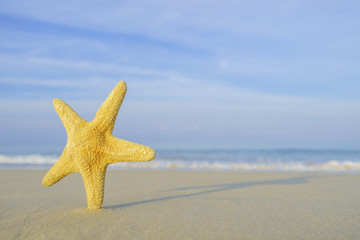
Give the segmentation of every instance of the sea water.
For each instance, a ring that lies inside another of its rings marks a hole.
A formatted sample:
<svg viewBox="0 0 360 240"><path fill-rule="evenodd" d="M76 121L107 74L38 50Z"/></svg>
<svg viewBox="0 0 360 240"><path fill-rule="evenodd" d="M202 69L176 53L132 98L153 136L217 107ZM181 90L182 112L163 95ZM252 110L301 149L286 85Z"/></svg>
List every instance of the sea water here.
<svg viewBox="0 0 360 240"><path fill-rule="evenodd" d="M360 150L332 150L310 149L156 149L157 154L156 159L150 162L137 163L129 162L117 163L110 165L110 169L144 169L167 170L217 171L306 171L349 172L356 172L360 173ZM31 154L0 154L0 168L5 169L48 169L57 161L60 156L61 152L55 152L53 153Z"/></svg>

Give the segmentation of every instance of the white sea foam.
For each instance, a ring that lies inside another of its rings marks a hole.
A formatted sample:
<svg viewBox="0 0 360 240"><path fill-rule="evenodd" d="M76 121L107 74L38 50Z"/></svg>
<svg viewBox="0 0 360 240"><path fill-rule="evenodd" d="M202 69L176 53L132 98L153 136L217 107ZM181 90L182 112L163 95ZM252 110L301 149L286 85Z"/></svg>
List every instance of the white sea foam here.
<svg viewBox="0 0 360 240"><path fill-rule="evenodd" d="M46 155L36 154L32 154L30 155L0 155L0 165L42 165L53 164L59 159L59 155Z"/></svg>
<svg viewBox="0 0 360 240"><path fill-rule="evenodd" d="M208 171L293 171L297 172L308 171L347 171L360 172L360 162L354 162L348 161L346 162L330 161L323 164L304 164L300 163L276 164L262 164L240 163L221 163L199 162L170 161L169 161L156 161L145 163L117 163L112 165L113 168L128 169L142 169L185 170L190 170L199 171L203 170Z"/></svg>
<svg viewBox="0 0 360 240"><path fill-rule="evenodd" d="M166 170L181 170L204 171L290 171L301 172L305 171L336 172L360 172L360 161L341 161L333 160L320 163L296 162L289 162L273 161L269 160L265 163L250 160L244 161L214 161L194 160L184 159L186 160L155 159L154 161L148 162L122 162L113 164L109 167L112 169L143 169ZM0 155L0 168L37 168L48 169L59 159L59 155L49 155L34 154L30 155Z"/></svg>

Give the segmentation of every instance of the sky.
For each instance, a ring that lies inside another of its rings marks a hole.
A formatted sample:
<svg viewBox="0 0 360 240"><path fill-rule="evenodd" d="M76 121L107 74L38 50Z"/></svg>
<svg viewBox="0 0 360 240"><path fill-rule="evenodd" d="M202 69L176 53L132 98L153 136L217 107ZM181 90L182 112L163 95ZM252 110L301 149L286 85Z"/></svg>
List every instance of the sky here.
<svg viewBox="0 0 360 240"><path fill-rule="evenodd" d="M262 0L234 1L185 0L181 1L149 1L81 0L75 1L13 0L0 2L0 152L23 151L60 151L66 144L66 132L52 105L52 100L57 97L67 102L81 116L88 121L92 120L101 104L119 80L127 81L128 91L117 119L113 134L117 137L159 148L295 148L360 149L360 1L320 0L266 1Z"/></svg>

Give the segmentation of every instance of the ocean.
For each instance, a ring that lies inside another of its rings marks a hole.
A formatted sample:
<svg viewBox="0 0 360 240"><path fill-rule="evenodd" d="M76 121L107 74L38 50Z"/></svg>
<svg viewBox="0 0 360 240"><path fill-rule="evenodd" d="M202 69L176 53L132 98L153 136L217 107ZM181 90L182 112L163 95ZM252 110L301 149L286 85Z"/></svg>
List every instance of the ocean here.
<svg viewBox="0 0 360 240"><path fill-rule="evenodd" d="M128 162L112 164L108 167L111 169L139 169L170 170L211 171L280 171L303 172L311 171L322 172L353 172L360 173L360 150L332 150L310 149L155 149L157 153L156 159L150 162L138 163ZM61 152L53 152L55 153L29 154L0 154L0 169L49 169L59 158Z"/></svg>

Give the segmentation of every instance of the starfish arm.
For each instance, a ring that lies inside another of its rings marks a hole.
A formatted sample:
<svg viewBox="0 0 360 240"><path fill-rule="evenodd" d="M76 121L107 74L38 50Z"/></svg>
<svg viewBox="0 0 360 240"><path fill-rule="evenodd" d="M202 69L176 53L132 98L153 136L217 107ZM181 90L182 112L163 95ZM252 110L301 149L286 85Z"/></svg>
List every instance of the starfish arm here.
<svg viewBox="0 0 360 240"><path fill-rule="evenodd" d="M155 158L155 151L151 148L147 146L120 139L113 136L109 136L107 140L107 144L104 149L105 157L104 157L107 164L119 162L139 162L150 161Z"/></svg>
<svg viewBox="0 0 360 240"><path fill-rule="evenodd" d="M104 189L106 171L107 165L103 165L95 169L88 168L81 171L81 173L84 183L87 195L88 209L100 209L103 207Z"/></svg>
<svg viewBox="0 0 360 240"><path fill-rule="evenodd" d="M108 131L112 133L117 115L124 98L126 93L127 87L125 82L124 81L120 81L112 91L109 95L108 97L103 103L97 113L92 123L98 127L96 128L100 131Z"/></svg>
<svg viewBox="0 0 360 240"><path fill-rule="evenodd" d="M72 159L67 148L66 146L60 158L55 164L47 173L43 179L42 181L42 185L46 187L51 186L59 181L66 176L72 173L77 171L77 169L72 161Z"/></svg>
<svg viewBox="0 0 360 240"><path fill-rule="evenodd" d="M126 92L126 84L124 81L120 81L111 92L107 98L103 103L97 113L92 123L96 125L98 130L101 131L109 131L111 134L114 127L115 121L121 105L124 99Z"/></svg>
<svg viewBox="0 0 360 240"><path fill-rule="evenodd" d="M67 103L60 99L54 99L53 102L54 107L60 118L68 134L72 132L74 132L72 131L87 122L79 116Z"/></svg>

